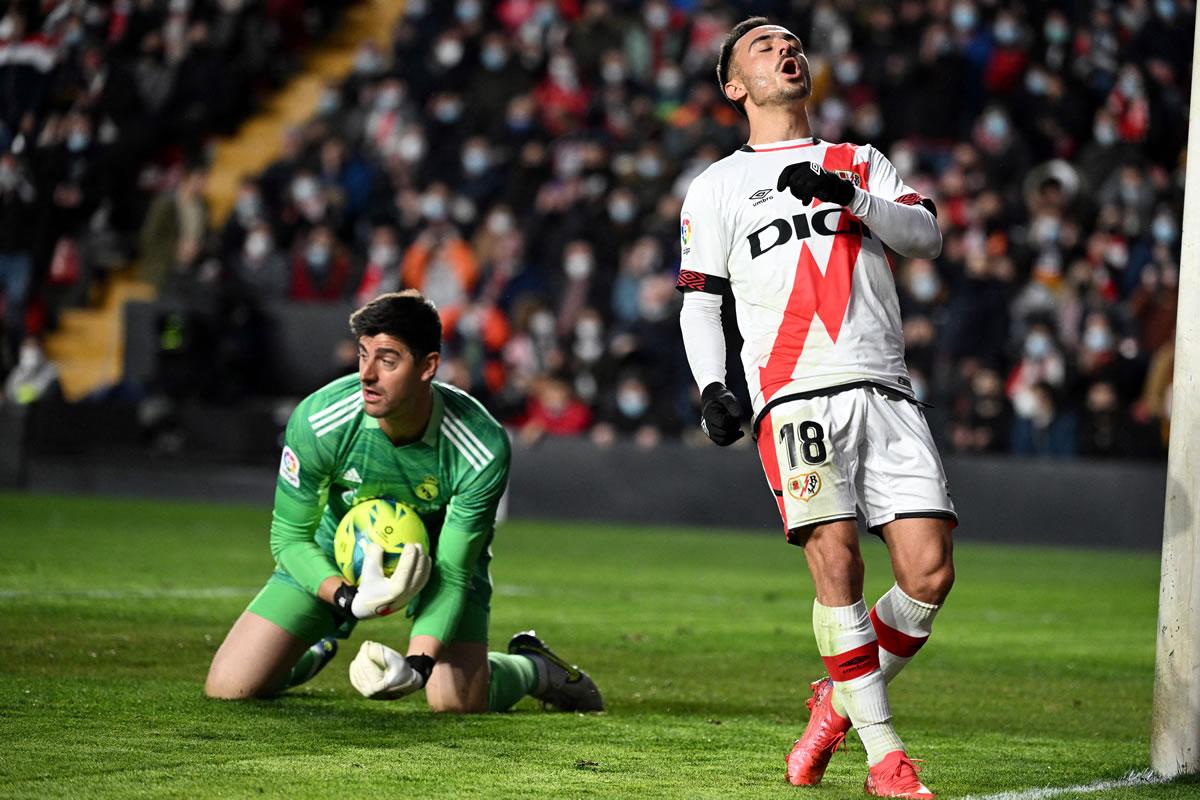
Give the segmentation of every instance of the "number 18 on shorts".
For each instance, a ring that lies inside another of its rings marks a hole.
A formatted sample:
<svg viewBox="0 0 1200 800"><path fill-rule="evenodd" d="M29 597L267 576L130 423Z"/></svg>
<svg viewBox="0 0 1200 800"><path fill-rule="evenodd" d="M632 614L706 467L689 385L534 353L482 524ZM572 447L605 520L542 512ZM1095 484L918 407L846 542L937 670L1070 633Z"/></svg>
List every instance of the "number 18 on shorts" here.
<svg viewBox="0 0 1200 800"><path fill-rule="evenodd" d="M857 387L830 394L795 399L776 406L759 422L758 449L768 483L775 494L789 542L807 526L855 517L860 506L872 532L896 518L926 516L956 519L942 465L923 414L917 404L870 387Z"/></svg>

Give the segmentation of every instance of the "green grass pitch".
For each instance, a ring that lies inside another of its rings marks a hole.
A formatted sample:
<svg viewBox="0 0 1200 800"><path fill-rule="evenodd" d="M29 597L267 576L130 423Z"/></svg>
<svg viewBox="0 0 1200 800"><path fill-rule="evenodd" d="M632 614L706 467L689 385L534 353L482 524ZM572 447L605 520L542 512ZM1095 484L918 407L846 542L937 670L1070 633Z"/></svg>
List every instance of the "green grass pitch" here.
<svg viewBox="0 0 1200 800"><path fill-rule="evenodd" d="M784 782L783 758L808 717L803 705L809 681L823 673L810 626L812 592L800 552L775 536L578 523L508 521L496 537L492 631L500 647L512 632L530 626L597 678L610 710L590 716L547 713L527 698L511 713L470 717L434 716L419 695L388 704L361 699L349 684L345 669L362 636L402 643L406 623L393 619L362 624L336 661L314 681L278 700L235 704L206 700L200 687L210 659L228 627L269 573L268 509L3 494L0 508L0 796L31 797L669 797L861 798L866 758L856 737L834 760L821 789L795 789ZM1155 554L1005 547L973 543L965 530L957 550L958 583L927 647L892 687L893 713L912 756L925 759L923 778L942 798L1091 783L1147 767L1159 563ZM1171 784L1093 793L1089 797L1183 798L1200 795L1195 779ZM870 601L890 585L885 550L873 539L865 543Z"/></svg>

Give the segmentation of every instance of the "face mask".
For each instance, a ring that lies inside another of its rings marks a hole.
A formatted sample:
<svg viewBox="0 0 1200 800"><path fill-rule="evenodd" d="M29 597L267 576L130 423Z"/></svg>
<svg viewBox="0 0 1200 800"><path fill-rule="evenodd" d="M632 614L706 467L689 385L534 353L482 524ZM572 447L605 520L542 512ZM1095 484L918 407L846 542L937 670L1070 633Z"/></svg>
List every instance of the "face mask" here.
<svg viewBox="0 0 1200 800"><path fill-rule="evenodd" d="M477 176L485 172L490 165L490 158L485 150L475 149L471 149L464 153L462 159L462 165L464 170L468 175Z"/></svg>
<svg viewBox="0 0 1200 800"><path fill-rule="evenodd" d="M402 99L402 94L397 88L391 87L381 91L376 95L375 106L378 109L384 111L392 111L396 109L400 106Z"/></svg>
<svg viewBox="0 0 1200 800"><path fill-rule="evenodd" d="M257 197L253 195L247 195L238 199L236 206L236 213L240 221L244 224L249 222L257 218L261 210L261 203Z"/></svg>
<svg viewBox="0 0 1200 800"><path fill-rule="evenodd" d="M72 132L68 138L66 144L69 151L78 153L86 149L90 143L90 137L86 134L78 132Z"/></svg>
<svg viewBox="0 0 1200 800"><path fill-rule="evenodd" d="M308 178L294 182L292 191L294 200L299 203L303 203L312 199L316 196L317 192L316 182Z"/></svg>
<svg viewBox="0 0 1200 800"><path fill-rule="evenodd" d="M456 101L441 102L434 110L434 116L441 123L448 124L456 122L459 118L461 114L461 104Z"/></svg>
<svg viewBox="0 0 1200 800"><path fill-rule="evenodd" d="M618 201L609 204L608 209L609 215L611 219L619 224L627 224L633 220L636 211L632 203L624 201Z"/></svg>
<svg viewBox="0 0 1200 800"><path fill-rule="evenodd" d="M488 231L494 235L504 235L510 233L513 229L513 218L507 214L493 214L489 219L487 226Z"/></svg>
<svg viewBox="0 0 1200 800"><path fill-rule="evenodd" d="M575 330L576 337L580 339L596 339L600 336L602 329L601 323L595 319L585 318L577 323Z"/></svg>
<svg viewBox="0 0 1200 800"><path fill-rule="evenodd" d="M506 51L500 47L486 47L481 54L481 63L488 71L497 71L501 69L506 65L508 58Z"/></svg>
<svg viewBox="0 0 1200 800"><path fill-rule="evenodd" d="M1099 353L1106 352L1111 349L1113 340L1111 333L1107 329L1100 327L1090 327L1086 330L1083 340L1083 344L1086 349L1094 353Z"/></svg>
<svg viewBox="0 0 1200 800"><path fill-rule="evenodd" d="M585 253L573 253L567 257L564 263L564 270L566 275L573 280L580 280L586 278L592 272L592 258Z"/></svg>
<svg viewBox="0 0 1200 800"><path fill-rule="evenodd" d="M256 260L262 258L268 251L270 247L270 239L264 232L254 232L247 236L245 246L245 253L251 258Z"/></svg>
<svg viewBox="0 0 1200 800"><path fill-rule="evenodd" d="M1159 216L1154 219L1151 229L1152 236L1157 243L1164 244L1172 244L1176 238L1175 224L1171 218L1163 216Z"/></svg>
<svg viewBox="0 0 1200 800"><path fill-rule="evenodd" d="M377 54L371 50L361 50L355 58L354 71L360 74L374 74L381 68L381 60Z"/></svg>
<svg viewBox="0 0 1200 800"><path fill-rule="evenodd" d="M984 130L987 135L993 139L998 140L1002 140L1006 138L1009 132L1009 127L1007 119L1001 114L997 113L990 113L985 117L984 124Z"/></svg>
<svg viewBox="0 0 1200 800"><path fill-rule="evenodd" d="M623 416L630 418L636 418L642 416L648 408L648 402L646 397L643 392L636 390L631 391L627 390L618 392L617 399L617 405L618 409Z"/></svg>
<svg viewBox="0 0 1200 800"><path fill-rule="evenodd" d="M12 37L15 31L15 23L11 17L7 16L0 21L0 40L6 40Z"/></svg>
<svg viewBox="0 0 1200 800"><path fill-rule="evenodd" d="M648 27L652 30L660 30L668 24L670 17L670 13L668 9L660 5L654 5L647 9L644 14L644 18Z"/></svg>
<svg viewBox="0 0 1200 800"><path fill-rule="evenodd" d="M414 19L424 17L428 11L428 4L427 0L409 0L405 4L404 12L406 17Z"/></svg>
<svg viewBox="0 0 1200 800"><path fill-rule="evenodd" d="M1043 32L1046 38L1050 43L1060 45L1068 41L1070 34L1068 27L1059 21L1055 20L1046 21Z"/></svg>
<svg viewBox="0 0 1200 800"><path fill-rule="evenodd" d="M656 87L660 94L669 96L673 95L681 89L683 85L683 76L678 70L672 69L661 71L656 81Z"/></svg>
<svg viewBox="0 0 1200 800"><path fill-rule="evenodd" d="M310 244L307 250L306 257L309 264L314 267L319 268L323 268L327 266L330 258L330 251L327 245L320 243Z"/></svg>
<svg viewBox="0 0 1200 800"><path fill-rule="evenodd" d="M1026 74L1025 85L1027 91L1031 94L1038 96L1045 95L1047 88L1046 76L1039 71L1031 71Z"/></svg>
<svg viewBox="0 0 1200 800"><path fill-rule="evenodd" d="M1172 21L1176 15L1176 5L1175 0L1156 0L1155 7L1158 15L1167 21Z"/></svg>
<svg viewBox="0 0 1200 800"><path fill-rule="evenodd" d="M1058 219L1051 217L1042 217L1035 222L1032 231L1034 239L1041 244L1053 244L1057 242L1059 238L1061 230L1061 224Z"/></svg>
<svg viewBox="0 0 1200 800"><path fill-rule="evenodd" d="M1036 360L1043 358L1049 354L1051 345L1049 337L1041 333L1034 333L1029 335L1026 339L1024 347L1024 351L1027 357Z"/></svg>
<svg viewBox="0 0 1200 800"><path fill-rule="evenodd" d="M9 166L0 167L0 189L9 190L15 187L18 182L18 175L16 171Z"/></svg>
<svg viewBox="0 0 1200 800"><path fill-rule="evenodd" d="M404 136L398 141L396 149L397 155L406 162L411 163L417 161L424 155L425 149L425 141L418 135L409 134Z"/></svg>
<svg viewBox="0 0 1200 800"><path fill-rule="evenodd" d="M656 178L661 174L662 168L660 160L653 156L643 156L638 158L636 168L639 175L644 178L651 179Z"/></svg>
<svg viewBox="0 0 1200 800"><path fill-rule="evenodd" d="M430 220L439 221L445 218L446 212L445 202L440 196L434 195L430 195L423 198L421 202L421 209L423 216Z"/></svg>
<svg viewBox="0 0 1200 800"><path fill-rule="evenodd" d="M27 369L37 366L41 361L41 356L40 349L35 345L23 345L20 350L19 355L19 365Z"/></svg>
<svg viewBox="0 0 1200 800"><path fill-rule="evenodd" d="M921 274L914 277L910 283L910 289L915 299L923 303L931 302L937 295L940 289L940 282L936 275L928 274Z"/></svg>
<svg viewBox="0 0 1200 800"><path fill-rule="evenodd" d="M860 116L857 121L856 126L859 132L868 139L872 139L877 138L883 129L882 119L880 115L873 113L868 113Z"/></svg>
<svg viewBox="0 0 1200 800"><path fill-rule="evenodd" d="M462 43L456 39L447 39L439 43L435 49L435 58L439 65L448 68L456 66L462 59L464 49Z"/></svg>
<svg viewBox="0 0 1200 800"><path fill-rule="evenodd" d="M611 61L604 64L601 70L601 76L603 81L608 84L613 85L623 83L626 77L625 67L619 62Z"/></svg>
<svg viewBox="0 0 1200 800"><path fill-rule="evenodd" d="M530 328L532 333L538 336L548 336L553 333L555 326L555 318L550 312L542 310L535 313L530 320Z"/></svg>
<svg viewBox="0 0 1200 800"><path fill-rule="evenodd" d="M974 7L968 4L959 4L954 7L951 14L951 21L954 27L960 31L969 31L974 29L977 21L977 15Z"/></svg>
<svg viewBox="0 0 1200 800"><path fill-rule="evenodd" d="M1097 143L1103 146L1110 146L1117 141L1116 127L1109 123L1097 123L1094 127L1093 135Z"/></svg>
<svg viewBox="0 0 1200 800"><path fill-rule="evenodd" d="M573 85L576 78L574 69L570 62L563 59L557 59L552 61L549 67L549 73L552 79L557 83L565 85Z"/></svg>
<svg viewBox="0 0 1200 800"><path fill-rule="evenodd" d="M394 263L398 252L394 246L387 244L378 244L371 247L369 254L369 260L373 263L386 266Z"/></svg>
<svg viewBox="0 0 1200 800"><path fill-rule="evenodd" d="M1117 87L1118 92L1124 97L1128 99L1136 97L1140 94L1141 84L1140 80L1136 75L1128 74L1121 77L1118 82Z"/></svg>
<svg viewBox="0 0 1200 800"><path fill-rule="evenodd" d="M337 110L340 106L340 94L335 90L330 90L322 93L318 105L318 112L322 114L327 115Z"/></svg>
<svg viewBox="0 0 1200 800"><path fill-rule="evenodd" d="M857 62L851 61L844 61L839 63L835 68L835 76L840 84L847 85L851 85L857 82L861 74L861 67Z"/></svg>
<svg viewBox="0 0 1200 800"><path fill-rule="evenodd" d="M1006 46L1014 44L1017 40L1019 32L1016 25L1009 21L1005 20L996 23L993 29L993 33L998 43Z"/></svg>
<svg viewBox="0 0 1200 800"><path fill-rule="evenodd" d="M460 22L467 23L471 23L477 21L481 16L482 10L478 2L474 2L471 0L465 0L458 3L456 7L456 15Z"/></svg>

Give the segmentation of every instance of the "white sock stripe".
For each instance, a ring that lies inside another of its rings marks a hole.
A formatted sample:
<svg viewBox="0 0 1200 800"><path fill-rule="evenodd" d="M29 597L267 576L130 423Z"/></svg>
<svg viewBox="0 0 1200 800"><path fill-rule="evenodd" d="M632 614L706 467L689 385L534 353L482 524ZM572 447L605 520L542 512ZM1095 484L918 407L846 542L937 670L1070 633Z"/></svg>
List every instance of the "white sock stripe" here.
<svg viewBox="0 0 1200 800"><path fill-rule="evenodd" d="M909 636L924 639L930 635L934 619L940 607L914 600L903 592L898 585L894 585L889 591L882 595L874 607L875 614L886 625Z"/></svg>
<svg viewBox="0 0 1200 800"><path fill-rule="evenodd" d="M314 427L315 435L320 438L351 420L360 412L357 406L351 408L341 416L334 419L323 422L321 427Z"/></svg>
<svg viewBox="0 0 1200 800"><path fill-rule="evenodd" d="M876 640L876 635L863 602L844 607L828 607L814 601L813 616L813 625L819 653L824 657L834 656L860 647Z"/></svg>
<svg viewBox="0 0 1200 800"><path fill-rule="evenodd" d="M482 466L477 460L470 450L468 450L458 438L458 434L449 426L444 423L441 427L441 432L459 451L474 468L478 471L482 470Z"/></svg>
<svg viewBox="0 0 1200 800"><path fill-rule="evenodd" d="M444 418L448 419L452 424L464 434L465 438L471 442L486 458L484 459L485 463L495 457L493 454L463 422L455 415L447 409L444 411Z"/></svg>
<svg viewBox="0 0 1200 800"><path fill-rule="evenodd" d="M321 420L335 415L342 409L350 405L354 405L357 401L361 401L362 395L357 392L309 416L308 420L315 427Z"/></svg>

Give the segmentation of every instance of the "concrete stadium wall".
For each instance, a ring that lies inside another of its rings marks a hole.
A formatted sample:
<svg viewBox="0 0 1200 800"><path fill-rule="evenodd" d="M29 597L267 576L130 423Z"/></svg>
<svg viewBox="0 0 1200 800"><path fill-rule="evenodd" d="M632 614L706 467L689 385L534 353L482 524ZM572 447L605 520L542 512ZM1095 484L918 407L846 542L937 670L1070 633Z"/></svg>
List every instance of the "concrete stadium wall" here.
<svg viewBox="0 0 1200 800"><path fill-rule="evenodd" d="M515 451L509 503L511 516L733 527L779 535L783 532L772 493L768 490L755 452L748 447L725 450L714 447L663 446L647 453L627 444L601 450L582 440L567 440ZM991 541L1154 549L1161 547L1166 473L1165 464L950 457L945 464L960 520L957 538Z"/></svg>
<svg viewBox="0 0 1200 800"><path fill-rule="evenodd" d="M184 416L203 419L206 441L192 440L177 454L151 453L141 441L131 408L122 413L80 404L24 414L0 407L0 486L38 491L117 495L268 504L272 501L278 456L269 418L253 422L253 411L224 408L190 408ZM550 440L536 447L515 446L507 513L512 517L733 528L777 536L782 532L774 502L752 447L725 449L668 444L647 452L626 443L600 449L584 439ZM1166 475L1164 464L949 457L946 462L951 491L960 514L959 539L1010 542L1157 549L1161 546Z"/></svg>

